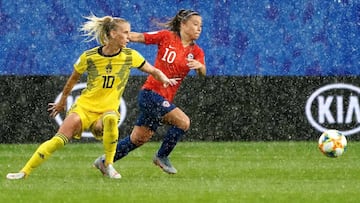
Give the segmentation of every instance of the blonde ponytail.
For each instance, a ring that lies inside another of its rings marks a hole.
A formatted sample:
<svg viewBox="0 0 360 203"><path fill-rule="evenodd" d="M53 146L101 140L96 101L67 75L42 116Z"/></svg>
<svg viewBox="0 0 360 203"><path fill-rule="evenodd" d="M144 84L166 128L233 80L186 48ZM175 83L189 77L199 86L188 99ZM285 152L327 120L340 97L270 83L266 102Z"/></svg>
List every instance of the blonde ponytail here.
<svg viewBox="0 0 360 203"><path fill-rule="evenodd" d="M116 23L122 22L122 23L126 22L128 23L125 19L121 18L115 18L110 16L98 17L93 14L88 15L90 16L83 17L88 20L81 26L80 31L84 33L85 34L82 35L87 37L86 41L88 42L94 40L95 40L102 45L104 45L108 43L110 36L110 31L116 28Z"/></svg>

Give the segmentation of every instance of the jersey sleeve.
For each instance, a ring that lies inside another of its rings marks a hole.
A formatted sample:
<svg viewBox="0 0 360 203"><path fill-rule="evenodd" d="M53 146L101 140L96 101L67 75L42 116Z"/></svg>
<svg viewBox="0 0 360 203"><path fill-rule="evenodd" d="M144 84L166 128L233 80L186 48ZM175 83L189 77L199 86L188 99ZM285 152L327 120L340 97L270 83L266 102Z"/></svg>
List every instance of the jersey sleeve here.
<svg viewBox="0 0 360 203"><path fill-rule="evenodd" d="M144 34L145 44L159 44L166 36L168 32L167 30L159 30L161 31L146 32L142 34Z"/></svg>
<svg viewBox="0 0 360 203"><path fill-rule="evenodd" d="M133 57L132 63L132 67L139 68L141 68L145 63L145 59L140 53L135 50L132 50L132 59Z"/></svg>
<svg viewBox="0 0 360 203"><path fill-rule="evenodd" d="M87 65L86 56L85 51L77 60L74 65L74 69L79 73L82 74L86 71Z"/></svg>

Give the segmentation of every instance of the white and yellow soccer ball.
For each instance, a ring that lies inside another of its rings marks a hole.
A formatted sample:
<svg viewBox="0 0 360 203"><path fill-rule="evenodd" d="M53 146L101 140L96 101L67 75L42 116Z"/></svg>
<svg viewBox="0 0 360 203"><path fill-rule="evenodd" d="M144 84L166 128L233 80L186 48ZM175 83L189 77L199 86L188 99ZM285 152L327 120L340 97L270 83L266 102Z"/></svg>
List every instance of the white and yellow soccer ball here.
<svg viewBox="0 0 360 203"><path fill-rule="evenodd" d="M341 156L346 151L347 145L347 140L345 136L339 131L334 129L330 129L323 132L320 137L318 142L318 146L321 152L328 157L335 158Z"/></svg>

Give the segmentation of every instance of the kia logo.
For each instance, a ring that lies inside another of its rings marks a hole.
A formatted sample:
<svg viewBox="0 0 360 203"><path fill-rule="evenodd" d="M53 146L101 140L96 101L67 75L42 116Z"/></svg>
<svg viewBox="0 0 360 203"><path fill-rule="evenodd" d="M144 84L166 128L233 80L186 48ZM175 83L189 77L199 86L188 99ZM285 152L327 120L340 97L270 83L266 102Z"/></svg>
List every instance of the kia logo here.
<svg viewBox="0 0 360 203"><path fill-rule="evenodd" d="M326 125L336 125L343 134L347 136L360 132L360 109L359 102L360 88L349 84L338 83L324 86L316 90L307 100L305 109L307 118L311 125L319 131L322 132L327 130ZM340 129L341 127L346 128L346 126L352 126L351 129ZM315 108L318 111L314 111Z"/></svg>
<svg viewBox="0 0 360 203"><path fill-rule="evenodd" d="M79 83L74 86L71 93L70 94L67 98L67 105L66 110L68 111L72 105L80 95L82 89L86 88L86 83ZM120 121L118 125L120 126L123 122L125 120L127 108L126 110L126 106L125 101L122 97L120 100L120 110L119 108L120 116ZM62 115L58 114L55 118L56 121L59 126L63 123L63 120ZM82 137L93 137L92 133L88 131L82 133ZM56 103L60 100L62 93L61 93L56 97L55 102Z"/></svg>

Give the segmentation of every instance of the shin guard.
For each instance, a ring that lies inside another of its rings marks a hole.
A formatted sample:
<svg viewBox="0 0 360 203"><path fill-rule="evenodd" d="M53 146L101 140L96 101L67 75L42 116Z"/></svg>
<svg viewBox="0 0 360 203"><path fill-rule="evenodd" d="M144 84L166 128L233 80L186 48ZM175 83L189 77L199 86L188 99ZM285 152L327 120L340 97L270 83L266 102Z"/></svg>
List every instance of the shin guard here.
<svg viewBox="0 0 360 203"><path fill-rule="evenodd" d="M105 167L109 164L113 164L113 161L116 150L116 148L118 140L118 118L119 117L114 114L106 114L103 118L103 143L105 154Z"/></svg>

